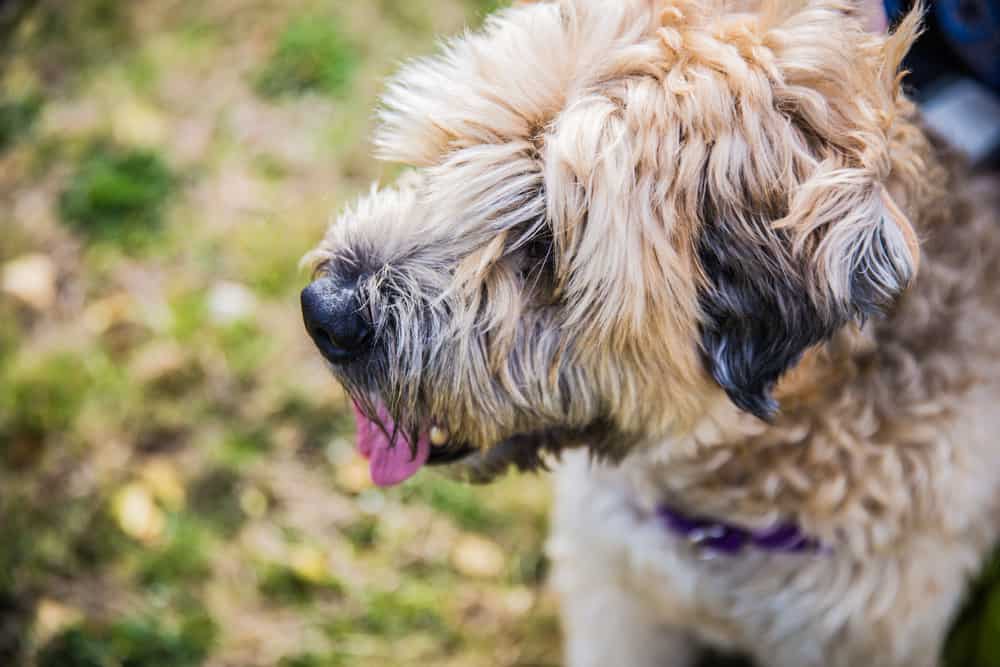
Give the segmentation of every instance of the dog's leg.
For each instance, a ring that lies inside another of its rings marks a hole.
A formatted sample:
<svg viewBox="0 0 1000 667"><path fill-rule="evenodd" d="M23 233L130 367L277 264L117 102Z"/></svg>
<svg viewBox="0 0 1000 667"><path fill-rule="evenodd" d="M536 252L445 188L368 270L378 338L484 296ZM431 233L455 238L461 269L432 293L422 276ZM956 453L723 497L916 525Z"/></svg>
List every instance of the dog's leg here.
<svg viewBox="0 0 1000 667"><path fill-rule="evenodd" d="M694 643L682 632L664 625L657 624L647 608L631 592L595 582L595 587L589 590L576 590L563 593L561 611L565 640L565 664L569 667L605 667L613 665L626 665L630 667L686 667L694 662Z"/></svg>
<svg viewBox="0 0 1000 667"><path fill-rule="evenodd" d="M693 663L695 648L693 640L680 628L680 619L667 614L636 582L630 554L637 536L643 530L633 509L611 479L604 478L583 453L569 453L557 475L556 505L549 553L553 561L552 584L560 595L566 654L564 663L569 667L605 667L611 665L634 667L685 667ZM662 581L649 581L647 588L662 586Z"/></svg>

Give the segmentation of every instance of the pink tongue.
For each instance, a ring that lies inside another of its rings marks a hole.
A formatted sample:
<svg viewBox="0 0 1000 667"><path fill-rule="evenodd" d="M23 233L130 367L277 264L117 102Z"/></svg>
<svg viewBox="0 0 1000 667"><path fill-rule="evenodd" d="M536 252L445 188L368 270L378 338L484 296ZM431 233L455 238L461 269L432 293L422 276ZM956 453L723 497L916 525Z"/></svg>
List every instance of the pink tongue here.
<svg viewBox="0 0 1000 667"><path fill-rule="evenodd" d="M382 423L382 427L377 423L370 419L355 405L354 409L357 425L357 447L362 456L369 460L371 480L380 487L390 486L401 483L415 474L425 464L430 452L429 437L425 434L420 434L413 453L408 438L400 431L394 431L394 423L383 405L378 406L378 417Z"/></svg>

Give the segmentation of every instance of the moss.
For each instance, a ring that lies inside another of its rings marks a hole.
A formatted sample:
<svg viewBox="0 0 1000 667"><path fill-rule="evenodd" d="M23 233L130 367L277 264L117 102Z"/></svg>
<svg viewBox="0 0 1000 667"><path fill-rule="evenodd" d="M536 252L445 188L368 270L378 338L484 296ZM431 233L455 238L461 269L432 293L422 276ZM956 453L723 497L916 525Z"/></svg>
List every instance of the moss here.
<svg viewBox="0 0 1000 667"><path fill-rule="evenodd" d="M332 18L321 16L304 16L293 20L284 30L270 59L256 77L256 89L261 95L272 98L309 92L342 95L348 90L354 73L360 62L360 55L355 45L345 37Z"/></svg>
<svg viewBox="0 0 1000 667"><path fill-rule="evenodd" d="M92 147L83 154L75 172L59 198L59 211L64 222L88 240L109 242L129 248L139 247L153 238L161 231L164 210L169 196L178 181L157 152L143 149L128 149L101 143Z"/></svg>

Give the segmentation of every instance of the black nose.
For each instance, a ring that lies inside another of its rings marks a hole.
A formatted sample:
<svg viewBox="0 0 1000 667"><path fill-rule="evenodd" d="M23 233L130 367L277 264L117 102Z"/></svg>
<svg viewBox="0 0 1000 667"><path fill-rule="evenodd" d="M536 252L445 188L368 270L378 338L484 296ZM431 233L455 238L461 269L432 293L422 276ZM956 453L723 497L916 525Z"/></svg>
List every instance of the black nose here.
<svg viewBox="0 0 1000 667"><path fill-rule="evenodd" d="M330 362L341 363L356 359L365 351L371 336L371 326L362 311L355 281L343 281L330 277L324 277L313 282L301 292L301 306L306 329L321 352Z"/></svg>

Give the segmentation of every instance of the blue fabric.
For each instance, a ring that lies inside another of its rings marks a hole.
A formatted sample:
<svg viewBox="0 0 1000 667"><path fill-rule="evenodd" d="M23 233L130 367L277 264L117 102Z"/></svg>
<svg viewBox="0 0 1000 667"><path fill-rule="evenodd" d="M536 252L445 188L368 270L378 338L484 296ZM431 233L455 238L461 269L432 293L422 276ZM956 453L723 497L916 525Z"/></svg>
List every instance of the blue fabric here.
<svg viewBox="0 0 1000 667"><path fill-rule="evenodd" d="M970 68L992 86L1000 86L1000 0L938 0L933 6L935 13L945 37Z"/></svg>
<svg viewBox="0 0 1000 667"><path fill-rule="evenodd" d="M995 88L1000 89L1000 0L931 0L928 4L944 38L964 63L986 82ZM899 19L912 3L904 0L883 0L890 24Z"/></svg>

